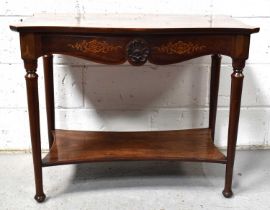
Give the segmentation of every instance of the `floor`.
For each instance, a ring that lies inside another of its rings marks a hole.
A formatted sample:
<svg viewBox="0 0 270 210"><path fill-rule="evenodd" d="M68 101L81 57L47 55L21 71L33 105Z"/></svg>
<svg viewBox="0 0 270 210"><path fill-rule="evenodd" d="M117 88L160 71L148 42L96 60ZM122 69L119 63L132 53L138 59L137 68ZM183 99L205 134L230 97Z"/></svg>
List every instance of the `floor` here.
<svg viewBox="0 0 270 210"><path fill-rule="evenodd" d="M95 210L193 210L207 209L211 210L226 209L233 209L242 210L247 209L270 210L270 150L255 150L253 151L238 151L236 157L233 189L235 196L230 199L225 199L221 194L224 184L224 165L220 164L194 163L169 161L161 162L118 162L71 165L44 168L43 172L44 176L44 189L47 196L46 202L39 204L33 199L34 193L34 184L31 154L14 154L0 153L0 210L9 209L46 209L55 210L59 209L70 210L86 209Z"/></svg>

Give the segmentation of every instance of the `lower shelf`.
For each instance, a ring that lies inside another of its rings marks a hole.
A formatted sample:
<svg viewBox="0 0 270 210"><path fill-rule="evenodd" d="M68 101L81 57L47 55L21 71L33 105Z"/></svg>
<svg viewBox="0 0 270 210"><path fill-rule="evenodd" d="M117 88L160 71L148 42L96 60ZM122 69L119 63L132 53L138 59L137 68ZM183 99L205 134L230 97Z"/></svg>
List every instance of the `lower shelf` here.
<svg viewBox="0 0 270 210"><path fill-rule="evenodd" d="M226 158L215 146L212 141L210 133L210 129L189 129L191 130L168 131L127 132L103 132L81 131L57 130L53 131L54 138L54 142L49 152L43 160L43 166L50 166L55 165L88 162L120 160L172 160L195 161L226 163Z"/></svg>

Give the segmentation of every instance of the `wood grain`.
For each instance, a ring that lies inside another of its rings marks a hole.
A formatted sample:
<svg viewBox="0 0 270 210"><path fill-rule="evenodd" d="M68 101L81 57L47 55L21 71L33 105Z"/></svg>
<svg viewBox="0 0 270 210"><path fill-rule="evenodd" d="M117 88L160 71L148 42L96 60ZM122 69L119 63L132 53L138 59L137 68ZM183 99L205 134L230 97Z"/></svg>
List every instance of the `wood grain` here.
<svg viewBox="0 0 270 210"><path fill-rule="evenodd" d="M216 148L212 142L210 129L189 129L191 130L171 131L158 131L136 132L102 132L80 131L57 130L53 131L54 138L54 143L50 151L43 160L43 166L47 166L63 164L98 161L127 160L172 160L195 161L226 163L226 157Z"/></svg>
<svg viewBox="0 0 270 210"><path fill-rule="evenodd" d="M73 14L35 14L35 16L27 18L21 22L11 25L10 28L15 31L24 32L47 32L82 33L86 34L93 33L109 33L113 34L122 33L127 33L138 34L147 32L148 33L171 33L169 34L178 33L217 33L221 32L234 33L251 33L258 32L258 28L250 26L228 16L218 16L220 15L213 16L191 15L170 15L162 14L164 15L144 14L85 14L82 16L76 16Z"/></svg>

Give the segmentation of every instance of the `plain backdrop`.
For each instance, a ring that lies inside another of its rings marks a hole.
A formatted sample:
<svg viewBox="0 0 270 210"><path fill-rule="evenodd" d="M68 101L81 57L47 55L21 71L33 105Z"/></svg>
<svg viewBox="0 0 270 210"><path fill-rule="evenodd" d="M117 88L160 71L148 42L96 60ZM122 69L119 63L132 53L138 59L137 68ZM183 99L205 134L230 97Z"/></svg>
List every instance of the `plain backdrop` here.
<svg viewBox="0 0 270 210"><path fill-rule="evenodd" d="M210 55L177 64L164 66L156 66L148 63L142 67L138 68L125 64L118 66L110 66L98 64L66 56L54 55L55 67L54 76L55 80L56 124L58 128L89 130L153 130L199 128L208 126L209 77ZM71 13L75 15L79 13L140 13L169 14L199 14L212 15L223 14L232 16L248 24L262 28L260 32L251 36L250 57L246 64L239 132L238 147L246 148L255 147L265 148L269 147L270 93L270 1L266 0L229 0L225 1L215 0L191 0L187 1L179 0L138 0L134 1L126 0L57 0L37 1L27 0L22 1L14 0L0 1L0 150L28 150L30 146L30 141L24 76L25 72L20 58L19 41L18 33L11 32L8 25L31 16L35 13ZM232 70L230 58L223 56L221 74L216 134L216 144L221 147L225 147L227 142L228 108L229 103L230 77ZM42 146L44 150L48 148L46 128L42 60L39 58L39 73L42 140Z"/></svg>

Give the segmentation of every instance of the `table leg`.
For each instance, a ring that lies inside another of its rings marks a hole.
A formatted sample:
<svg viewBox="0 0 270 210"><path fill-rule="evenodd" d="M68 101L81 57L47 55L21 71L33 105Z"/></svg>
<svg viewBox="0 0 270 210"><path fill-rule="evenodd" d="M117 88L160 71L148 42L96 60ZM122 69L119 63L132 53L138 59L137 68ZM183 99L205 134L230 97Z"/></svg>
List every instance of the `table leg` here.
<svg viewBox="0 0 270 210"><path fill-rule="evenodd" d="M234 72L232 73L231 78L231 88L230 107L229 122L228 135L227 158L226 168L225 187L223 191L223 193L224 197L229 198L233 195L232 188L233 169L235 156L235 152L237 139L238 127L240 111L241 99L243 80L244 76L242 72L245 64L245 61L241 61L235 60L237 61L233 61Z"/></svg>
<svg viewBox="0 0 270 210"><path fill-rule="evenodd" d="M215 132L216 116L217 108L218 96L219 86L220 70L221 60L221 56L217 54L213 54L211 58L212 59L211 68L210 87L210 104L209 123L209 127L211 130L211 135L213 142L214 140Z"/></svg>
<svg viewBox="0 0 270 210"><path fill-rule="evenodd" d="M54 92L53 73L53 56L51 55L44 55L43 57L44 75L45 89L46 105L47 117L48 135L49 143L49 147L50 149L53 143L53 139L52 130L56 129L55 128L55 119L54 100Z"/></svg>
<svg viewBox="0 0 270 210"><path fill-rule="evenodd" d="M36 72L37 66L37 60L24 60L24 64L26 71L27 72L25 76L27 89L28 109L29 115L30 129L32 148L32 152L34 168L34 169L36 192L35 198L37 202L42 202L44 201L46 197L43 191L42 176L42 167L41 152L40 129L39 109L38 88L38 76Z"/></svg>

